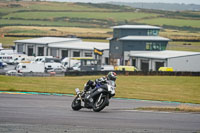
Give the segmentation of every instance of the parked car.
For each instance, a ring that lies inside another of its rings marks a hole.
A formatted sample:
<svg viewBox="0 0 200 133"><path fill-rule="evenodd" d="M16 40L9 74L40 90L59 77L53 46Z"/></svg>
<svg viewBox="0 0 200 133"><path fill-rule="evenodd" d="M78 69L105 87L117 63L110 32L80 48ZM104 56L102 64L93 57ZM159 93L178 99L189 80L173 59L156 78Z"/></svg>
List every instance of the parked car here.
<svg viewBox="0 0 200 133"><path fill-rule="evenodd" d="M157 70L160 71L173 72L173 68L171 67L161 67Z"/></svg>
<svg viewBox="0 0 200 133"><path fill-rule="evenodd" d="M93 57L68 57L64 58L61 62L66 69L69 69L73 67L76 63L80 63L80 60L83 59L93 59Z"/></svg>
<svg viewBox="0 0 200 133"><path fill-rule="evenodd" d="M55 68L53 69L54 68L47 70L47 72L51 72L60 73L64 73L65 71L65 69L61 68Z"/></svg>
<svg viewBox="0 0 200 133"><path fill-rule="evenodd" d="M7 63L1 62L0 63L0 68L3 68L7 66Z"/></svg>
<svg viewBox="0 0 200 133"><path fill-rule="evenodd" d="M132 66L115 66L115 70L118 71L138 71L138 69L136 67Z"/></svg>
<svg viewBox="0 0 200 133"><path fill-rule="evenodd" d="M10 70L6 72L6 75L11 76L22 76L22 73L18 73L17 70Z"/></svg>

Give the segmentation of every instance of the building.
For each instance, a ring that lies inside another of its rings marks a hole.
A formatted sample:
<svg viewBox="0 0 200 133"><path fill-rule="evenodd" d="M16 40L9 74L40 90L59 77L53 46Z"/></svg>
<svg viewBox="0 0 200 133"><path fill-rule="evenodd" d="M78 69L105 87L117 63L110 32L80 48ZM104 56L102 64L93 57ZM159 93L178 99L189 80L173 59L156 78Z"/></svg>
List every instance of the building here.
<svg viewBox="0 0 200 133"><path fill-rule="evenodd" d="M174 71L188 71L199 72L200 70L200 52L195 52L181 51L177 51L166 50L162 51L145 51L147 52L141 51L132 51L129 53L129 57L132 59L131 62L132 64L134 59L135 61L133 65L134 65L141 69L139 70L146 71L156 71L161 67L165 66L166 67L172 67Z"/></svg>
<svg viewBox="0 0 200 133"><path fill-rule="evenodd" d="M104 50L103 58L102 59L104 64L108 64L109 60L108 61L109 51L109 45L108 43L92 42L85 42L80 39L76 38L70 38L50 37L40 37L42 38L37 38L21 40L17 40L14 42L16 47L17 52L26 54L29 56L51 56L56 57L62 59L66 57L94 57L94 51L93 53L94 48Z"/></svg>
<svg viewBox="0 0 200 133"><path fill-rule="evenodd" d="M136 51L158 51L165 50L168 42L170 39L158 36L159 32L161 28L160 27L145 25L121 25L123 26L118 26L112 27L113 29L113 38L110 38L110 61L114 64L116 63L120 65L129 65L129 61L125 55L124 56L125 52Z"/></svg>
<svg viewBox="0 0 200 133"><path fill-rule="evenodd" d="M167 45L170 40L170 39L162 37L159 36L160 27L145 25L124 25L120 26L116 26L112 27L113 29L113 37L109 39L110 41L110 51L109 55L110 59L110 63L116 65L130 65L134 66L138 68L138 70L145 71L156 71L161 67L172 67L176 71L200 71L200 53L198 52L175 51L170 51L166 50Z"/></svg>

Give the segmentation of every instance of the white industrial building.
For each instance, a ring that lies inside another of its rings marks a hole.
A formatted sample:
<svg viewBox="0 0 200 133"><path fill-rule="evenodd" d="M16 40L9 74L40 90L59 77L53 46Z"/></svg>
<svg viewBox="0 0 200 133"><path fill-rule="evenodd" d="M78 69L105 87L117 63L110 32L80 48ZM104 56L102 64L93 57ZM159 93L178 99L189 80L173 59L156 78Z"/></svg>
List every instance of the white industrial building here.
<svg viewBox="0 0 200 133"><path fill-rule="evenodd" d="M134 51L126 52L125 54L125 58L126 56L127 60L130 60L130 64L134 65L135 66L140 70L147 71L156 71L160 68L158 67L172 67L174 71L188 71L199 72L200 70L200 52L196 52L180 51L165 50L163 51Z"/></svg>
<svg viewBox="0 0 200 133"><path fill-rule="evenodd" d="M96 48L104 51L102 58L102 63L104 64L108 64L109 60L108 61L109 53L109 43L93 42L85 42L80 39L76 38L70 38L50 37L42 37L40 38L35 38L31 39L19 40L15 41L15 43L16 49L18 53L23 53L28 55L29 56L51 56L56 57L62 59L66 57L94 57L94 48Z"/></svg>

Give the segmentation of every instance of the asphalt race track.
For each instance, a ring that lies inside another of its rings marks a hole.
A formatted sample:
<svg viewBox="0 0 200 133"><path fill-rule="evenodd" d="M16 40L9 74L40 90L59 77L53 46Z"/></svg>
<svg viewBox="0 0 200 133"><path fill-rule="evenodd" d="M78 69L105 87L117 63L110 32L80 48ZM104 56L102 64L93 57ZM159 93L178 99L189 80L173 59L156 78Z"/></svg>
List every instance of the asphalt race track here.
<svg viewBox="0 0 200 133"><path fill-rule="evenodd" d="M161 112L143 111L139 111L129 110L137 107L152 106L174 106L180 103L154 102L156 101L125 100L121 99L112 99L110 102L110 106L105 108L104 110L98 113L91 110L85 109L78 111L73 111L71 108L71 103L74 97L66 96L57 96L35 95L9 94L0 94L0 133L35 133L39 132L46 133L74 133L78 132L87 133L98 133L102 132L117 133L152 133L170 133L180 133L196 133L200 132L200 114L190 113L177 113Z"/></svg>

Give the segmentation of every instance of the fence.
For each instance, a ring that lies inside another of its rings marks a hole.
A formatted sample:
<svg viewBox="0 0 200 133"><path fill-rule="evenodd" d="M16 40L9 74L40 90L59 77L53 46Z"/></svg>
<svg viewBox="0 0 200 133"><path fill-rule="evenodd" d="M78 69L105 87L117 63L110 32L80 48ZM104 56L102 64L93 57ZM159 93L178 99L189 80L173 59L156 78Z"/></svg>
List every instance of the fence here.
<svg viewBox="0 0 200 133"><path fill-rule="evenodd" d="M15 73L7 74L4 72L0 72L0 75L17 76L24 77L53 77L54 76L59 77L63 77L66 75L63 73L58 73L60 74L52 73Z"/></svg>
<svg viewBox="0 0 200 133"><path fill-rule="evenodd" d="M153 71L149 72L137 71L114 71L118 74L116 75L127 75L125 76L132 75L149 75L154 76L152 75L167 76L200 76L200 72L163 72ZM82 72L76 71L78 72L65 72L65 76L77 76L92 75L105 75L110 71L80 71Z"/></svg>
<svg viewBox="0 0 200 133"><path fill-rule="evenodd" d="M109 71L80 71L82 72L78 71L71 71L67 72L59 74L43 73L25 73L18 75L20 74L12 74L9 76L16 76L33 77L42 77L59 76L81 76L98 75L107 75ZM149 76L147 75L152 76L157 76L155 75L160 76L200 76L200 72L158 72L154 71L148 72L139 71L135 72L121 71L114 71L118 74L116 75L124 75L128 76L135 75L145 76L143 75ZM6 75L6 73L4 72L0 72L0 75Z"/></svg>

